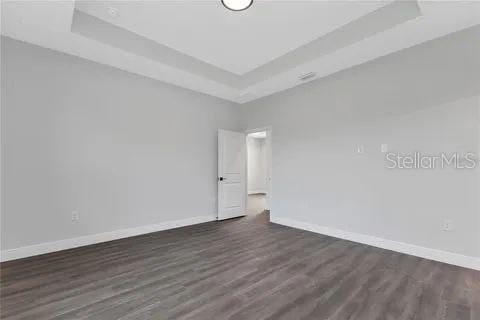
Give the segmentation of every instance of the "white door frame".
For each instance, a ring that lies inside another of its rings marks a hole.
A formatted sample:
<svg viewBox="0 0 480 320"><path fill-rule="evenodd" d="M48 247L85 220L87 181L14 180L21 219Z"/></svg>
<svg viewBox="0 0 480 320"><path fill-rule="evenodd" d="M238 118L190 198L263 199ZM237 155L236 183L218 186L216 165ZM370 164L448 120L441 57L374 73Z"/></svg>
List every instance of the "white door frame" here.
<svg viewBox="0 0 480 320"><path fill-rule="evenodd" d="M266 131L267 133L267 144L268 142L267 151L267 160L268 164L267 181L267 208L271 213L272 193L272 153L273 155L272 148L272 126L266 126L262 127L254 128L245 130L246 135L252 133ZM247 209L248 201L248 150L247 148L246 173L246 184L245 189L246 195L246 207Z"/></svg>

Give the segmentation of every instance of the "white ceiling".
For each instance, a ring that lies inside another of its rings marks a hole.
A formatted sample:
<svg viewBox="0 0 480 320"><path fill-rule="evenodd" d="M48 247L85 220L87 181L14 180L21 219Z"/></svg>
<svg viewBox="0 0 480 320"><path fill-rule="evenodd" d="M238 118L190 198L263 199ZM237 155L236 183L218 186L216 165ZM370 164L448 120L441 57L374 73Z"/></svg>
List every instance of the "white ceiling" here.
<svg viewBox="0 0 480 320"><path fill-rule="evenodd" d="M256 0L251 8L242 12L227 11L219 1L184 0L154 1L1 1L1 31L3 35L63 52L239 103L247 102L300 84L299 75L314 71L319 78L385 55L480 23L480 1L474 1L343 1L308 1ZM109 7L119 12L115 18L108 14Z"/></svg>
<svg viewBox="0 0 480 320"><path fill-rule="evenodd" d="M236 74L242 75L282 55L382 6L382 2L368 1L344 2L301 2L282 1L275 4L258 1L248 10L241 12L228 11L218 1L210 2L177 1L161 2L143 1L139 2L99 1L81 1L75 6L78 10L106 21L157 42ZM114 18L108 14L108 8L117 8L118 16Z"/></svg>

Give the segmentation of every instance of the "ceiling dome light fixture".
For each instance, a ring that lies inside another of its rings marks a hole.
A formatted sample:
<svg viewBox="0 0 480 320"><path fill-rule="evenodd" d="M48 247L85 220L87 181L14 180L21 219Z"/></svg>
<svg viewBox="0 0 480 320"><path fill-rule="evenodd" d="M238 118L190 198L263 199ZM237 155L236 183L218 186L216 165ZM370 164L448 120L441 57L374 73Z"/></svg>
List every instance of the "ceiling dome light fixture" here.
<svg viewBox="0 0 480 320"><path fill-rule="evenodd" d="M253 4L253 0L221 0L222 4L228 9L234 11L242 11L247 9Z"/></svg>

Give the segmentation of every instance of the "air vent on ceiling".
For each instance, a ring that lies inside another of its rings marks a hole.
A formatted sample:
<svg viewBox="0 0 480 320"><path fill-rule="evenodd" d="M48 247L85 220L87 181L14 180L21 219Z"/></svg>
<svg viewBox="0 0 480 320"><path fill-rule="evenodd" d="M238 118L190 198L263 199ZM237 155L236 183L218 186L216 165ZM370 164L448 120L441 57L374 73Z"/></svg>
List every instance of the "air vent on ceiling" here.
<svg viewBox="0 0 480 320"><path fill-rule="evenodd" d="M299 80L304 81L311 79L316 77L316 73L314 72L310 72L305 74L304 74L299 77Z"/></svg>

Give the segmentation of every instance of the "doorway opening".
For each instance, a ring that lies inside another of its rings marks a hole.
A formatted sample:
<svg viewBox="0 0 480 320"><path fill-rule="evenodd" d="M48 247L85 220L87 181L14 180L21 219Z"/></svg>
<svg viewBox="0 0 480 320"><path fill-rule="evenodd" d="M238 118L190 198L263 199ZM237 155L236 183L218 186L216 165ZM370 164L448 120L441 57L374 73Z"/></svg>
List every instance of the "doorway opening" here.
<svg viewBox="0 0 480 320"><path fill-rule="evenodd" d="M271 131L269 127L247 131L246 141L247 151L247 215L252 216L256 216L262 214L268 214L270 209L271 195Z"/></svg>

